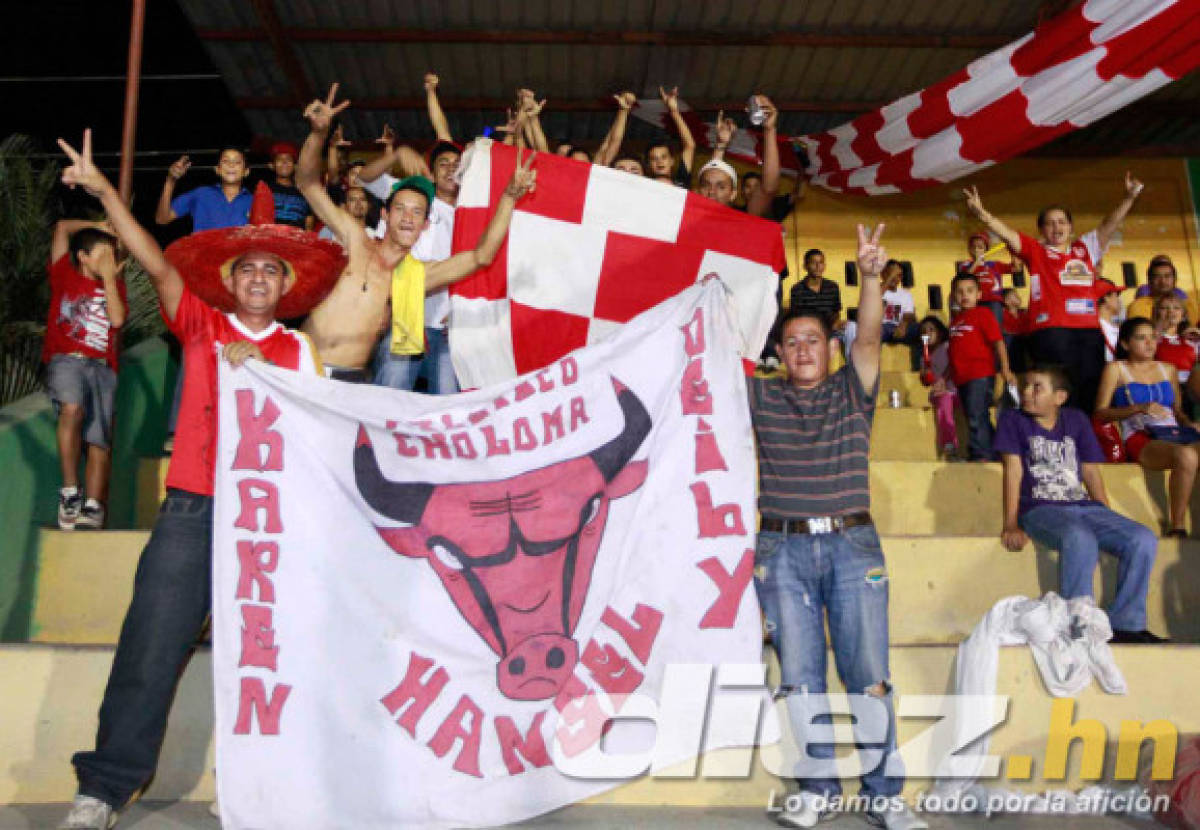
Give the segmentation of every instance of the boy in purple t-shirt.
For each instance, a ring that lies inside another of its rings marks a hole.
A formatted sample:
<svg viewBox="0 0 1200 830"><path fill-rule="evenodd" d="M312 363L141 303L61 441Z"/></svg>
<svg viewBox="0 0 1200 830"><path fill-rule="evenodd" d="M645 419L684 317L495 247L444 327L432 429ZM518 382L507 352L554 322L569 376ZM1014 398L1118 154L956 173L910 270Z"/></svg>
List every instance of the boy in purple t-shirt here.
<svg viewBox="0 0 1200 830"><path fill-rule="evenodd" d="M1021 409L1002 412L993 445L1003 464L1003 544L1009 551L1020 552L1029 540L1059 551L1060 594L1066 599L1093 595L1093 580L1101 548L1119 559L1116 595L1108 611L1114 643L1145 643L1166 642L1146 630L1146 596L1158 539L1148 528L1109 509L1100 469L1105 459L1086 414L1064 406L1070 394L1066 371L1059 367L1034 367L1024 375L1021 392Z"/></svg>

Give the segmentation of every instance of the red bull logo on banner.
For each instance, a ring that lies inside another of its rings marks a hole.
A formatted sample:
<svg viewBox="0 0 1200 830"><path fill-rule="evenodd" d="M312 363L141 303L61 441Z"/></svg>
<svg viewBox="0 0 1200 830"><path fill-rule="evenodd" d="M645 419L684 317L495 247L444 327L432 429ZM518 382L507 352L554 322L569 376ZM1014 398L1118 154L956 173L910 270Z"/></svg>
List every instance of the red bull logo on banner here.
<svg viewBox="0 0 1200 830"><path fill-rule="evenodd" d="M354 474L360 495L374 511L407 526L376 528L391 549L404 556L427 560L464 619L497 655L496 684L502 695L515 700L553 699L572 675L579 660L579 646L572 637L584 605L612 501L639 489L646 477L648 462L631 460L653 425L645 407L632 391L615 379L613 385L624 421L619 434L590 453L501 480L437 485L419 481L392 481L383 475L367 432L361 425L354 451Z"/></svg>

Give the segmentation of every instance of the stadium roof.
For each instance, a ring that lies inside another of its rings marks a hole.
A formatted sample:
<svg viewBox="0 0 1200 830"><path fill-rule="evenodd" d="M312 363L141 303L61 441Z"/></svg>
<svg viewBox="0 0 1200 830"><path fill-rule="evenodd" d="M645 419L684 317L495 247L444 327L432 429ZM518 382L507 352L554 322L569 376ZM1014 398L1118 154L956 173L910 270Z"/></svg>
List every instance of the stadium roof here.
<svg viewBox="0 0 1200 830"><path fill-rule="evenodd" d="M1019 37L1070 3L1002 0L804 0L763 0L756 2L673 0L528 0L499 2L380 0L335 3L304 0L178 0L254 133L260 136L298 138L305 129L299 114L304 102L336 80L354 104L344 117L348 138L369 143L388 122L407 140L433 136L425 115L422 75L432 70L441 76L440 95L455 136L477 135L485 125L498 125L517 86L528 86L549 100L542 120L548 137L597 142L607 132L615 109L610 94L628 88L644 98L655 94L659 85L679 85L681 97L702 113L741 109L752 91L769 93L781 111L780 129L786 134L817 133L941 79L981 56ZM1043 151L1071 155L1200 154L1200 73L1194 73L1095 125L1057 140ZM632 139L651 137L655 129L634 119L627 134Z"/></svg>

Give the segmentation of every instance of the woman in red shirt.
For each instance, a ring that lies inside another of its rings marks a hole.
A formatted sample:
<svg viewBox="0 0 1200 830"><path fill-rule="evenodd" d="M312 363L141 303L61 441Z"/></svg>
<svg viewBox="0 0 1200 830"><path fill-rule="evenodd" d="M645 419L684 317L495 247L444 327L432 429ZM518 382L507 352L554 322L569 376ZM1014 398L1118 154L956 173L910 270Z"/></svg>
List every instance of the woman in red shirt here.
<svg viewBox="0 0 1200 830"><path fill-rule="evenodd" d="M1153 319L1157 341L1155 359L1175 366L1179 373L1180 383L1186 382L1197 360L1196 339L1200 331L1190 325L1187 319L1183 301L1172 295L1160 298L1155 302Z"/></svg>
<svg viewBox="0 0 1200 830"><path fill-rule="evenodd" d="M1124 198L1095 230L1075 238L1071 212L1060 204L1043 208L1038 217L1039 240L1019 233L984 209L977 188L964 189L969 210L996 236L1024 261L1030 275L1029 354L1035 361L1062 365L1066 369L1072 390L1069 404L1090 413L1094 406L1097 388L1104 365L1104 344L1098 320L1095 284L1099 263L1113 237L1145 186L1126 172Z"/></svg>

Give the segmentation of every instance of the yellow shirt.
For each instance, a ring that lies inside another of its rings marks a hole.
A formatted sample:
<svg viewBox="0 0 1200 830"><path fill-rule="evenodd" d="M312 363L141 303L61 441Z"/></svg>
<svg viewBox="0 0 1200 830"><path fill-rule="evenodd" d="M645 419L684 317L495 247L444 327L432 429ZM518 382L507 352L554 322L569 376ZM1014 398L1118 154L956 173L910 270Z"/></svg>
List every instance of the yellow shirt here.
<svg viewBox="0 0 1200 830"><path fill-rule="evenodd" d="M425 349L424 331L425 263L408 255L393 269L391 286L392 326L390 353L400 355L422 355Z"/></svg>

